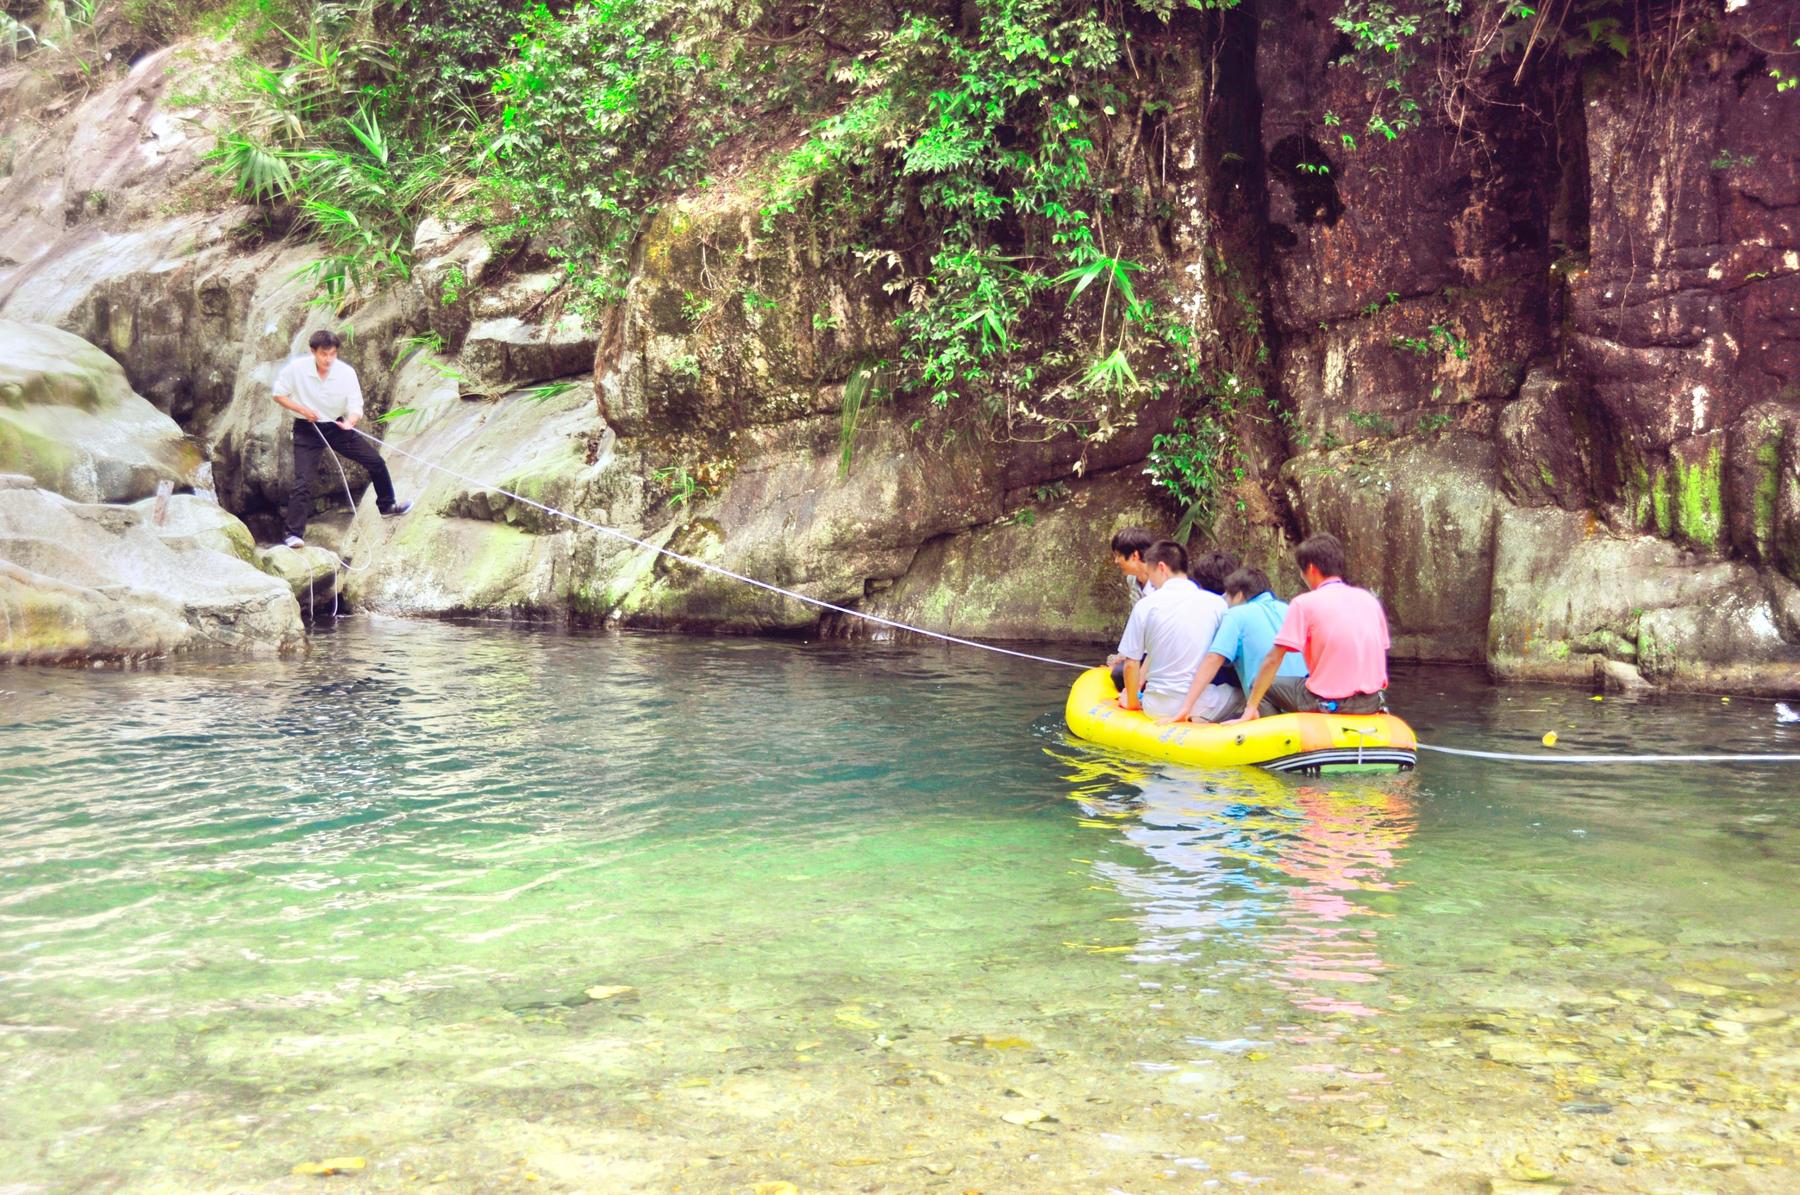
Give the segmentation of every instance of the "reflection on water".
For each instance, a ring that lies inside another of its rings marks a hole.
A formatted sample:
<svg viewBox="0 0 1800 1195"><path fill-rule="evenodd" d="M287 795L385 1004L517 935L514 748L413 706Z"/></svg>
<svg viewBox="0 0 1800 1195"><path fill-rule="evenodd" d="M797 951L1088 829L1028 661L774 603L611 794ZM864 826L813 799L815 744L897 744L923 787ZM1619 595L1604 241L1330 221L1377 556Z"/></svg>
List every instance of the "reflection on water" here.
<svg viewBox="0 0 1800 1195"><path fill-rule="evenodd" d="M1500 769L1432 756L1410 776L1312 779L1146 766L1068 741L1056 716L1068 677L1025 663L922 648L562 635L377 621L348 623L301 661L190 661L141 672L0 673L0 1149L12 1160L0 1192L315 1190L295 1164L362 1156L357 1185L378 1190L737 1191L787 1181L803 1191L1476 1190L1544 1175L1594 1191L1775 1192L1795 1187L1800 846L1791 773L1666 769ZM1580 750L1698 742L1716 750L1800 750L1800 730L1701 699L1595 703L1577 691L1491 687L1468 673L1413 671L1395 685L1424 739L1511 749L1552 729Z"/></svg>
<svg viewBox="0 0 1800 1195"><path fill-rule="evenodd" d="M1053 752L1069 770L1064 776L1090 827L1113 828L1154 863L1151 868L1110 861L1095 868L1140 911L1140 937L1131 957L1145 964L1195 964L1220 976L1246 974L1245 946L1267 957L1255 972L1300 1007L1314 1012L1373 1016L1366 990L1389 968L1380 955L1377 919L1390 915L1358 898L1361 893L1391 892L1405 883L1395 874L1415 823L1408 776L1341 781L1339 788L1241 768L1205 774Z"/></svg>

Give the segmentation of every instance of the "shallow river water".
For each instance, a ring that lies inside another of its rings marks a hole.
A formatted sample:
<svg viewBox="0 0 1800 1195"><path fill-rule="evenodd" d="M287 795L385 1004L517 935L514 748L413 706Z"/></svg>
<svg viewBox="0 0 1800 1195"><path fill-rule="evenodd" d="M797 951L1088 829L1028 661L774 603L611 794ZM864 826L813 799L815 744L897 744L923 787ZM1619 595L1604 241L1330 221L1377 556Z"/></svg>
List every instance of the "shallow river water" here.
<svg viewBox="0 0 1800 1195"><path fill-rule="evenodd" d="M502 627L352 619L291 661L193 660L141 671L0 670L0 1191L947 1192L1409 1191L1784 1192L1800 1189L1800 768L1506 766L1431 755L1409 776L1318 780L1147 766L1070 743L1060 726L1067 671L955 649L541 633ZM1555 729L1561 750L1800 750L1800 725L1778 726L1770 702L1696 697L1594 702L1581 690L1491 686L1476 672L1410 669L1396 674L1396 708L1430 742L1521 751ZM337 1178L293 1170L345 1158Z"/></svg>

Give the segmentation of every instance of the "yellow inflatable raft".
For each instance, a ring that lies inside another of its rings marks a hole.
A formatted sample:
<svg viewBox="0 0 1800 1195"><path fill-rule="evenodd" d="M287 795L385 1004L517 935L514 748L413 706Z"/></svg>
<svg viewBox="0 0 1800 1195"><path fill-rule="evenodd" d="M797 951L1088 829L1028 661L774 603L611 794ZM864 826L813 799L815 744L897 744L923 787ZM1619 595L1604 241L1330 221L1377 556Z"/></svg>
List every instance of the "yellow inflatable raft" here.
<svg viewBox="0 0 1800 1195"><path fill-rule="evenodd" d="M1393 715L1283 714L1237 724L1180 723L1161 726L1141 711L1117 708L1118 692L1106 667L1086 670L1072 685L1065 709L1066 724L1077 738L1165 761L1196 767L1256 765L1272 770L1314 773L1389 772L1410 769L1415 765L1416 739L1409 725Z"/></svg>

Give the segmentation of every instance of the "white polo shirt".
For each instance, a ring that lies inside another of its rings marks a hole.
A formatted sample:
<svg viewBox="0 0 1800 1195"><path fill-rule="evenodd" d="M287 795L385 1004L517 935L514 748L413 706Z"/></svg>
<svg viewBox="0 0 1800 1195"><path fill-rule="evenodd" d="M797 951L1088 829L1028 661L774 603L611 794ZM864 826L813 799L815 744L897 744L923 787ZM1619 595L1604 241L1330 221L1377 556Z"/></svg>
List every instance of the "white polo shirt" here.
<svg viewBox="0 0 1800 1195"><path fill-rule="evenodd" d="M319 376L315 360L310 354L291 360L281 369L271 387L276 396L292 398L315 411L327 422L352 414L360 418L363 412L362 392L356 371L341 359L334 359L325 378Z"/></svg>
<svg viewBox="0 0 1800 1195"><path fill-rule="evenodd" d="M1133 609L1119 647L1119 654L1132 658L1149 657L1149 678L1144 688L1149 695L1184 696L1209 647L1227 607L1222 597L1201 589L1185 576L1176 576L1148 593Z"/></svg>

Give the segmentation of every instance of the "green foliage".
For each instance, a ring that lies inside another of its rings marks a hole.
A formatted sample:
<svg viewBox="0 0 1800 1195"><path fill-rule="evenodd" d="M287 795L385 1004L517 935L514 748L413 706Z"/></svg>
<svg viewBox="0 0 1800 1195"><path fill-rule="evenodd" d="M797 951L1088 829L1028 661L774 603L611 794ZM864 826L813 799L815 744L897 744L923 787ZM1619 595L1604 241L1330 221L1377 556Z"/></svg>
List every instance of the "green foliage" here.
<svg viewBox="0 0 1800 1195"><path fill-rule="evenodd" d="M1776 66L1768 69L1768 76L1775 82L1777 93L1784 93L1800 86L1800 75L1792 71L1785 72ZM1792 44L1795 49L1800 51L1800 38L1796 38Z"/></svg>
<svg viewBox="0 0 1800 1195"><path fill-rule="evenodd" d="M1367 319L1379 314L1382 311L1397 304L1399 300L1398 293L1390 291L1386 293L1384 300L1373 300L1360 309L1360 314Z"/></svg>
<svg viewBox="0 0 1800 1195"><path fill-rule="evenodd" d="M1467 360L1471 353L1471 344L1453 328L1440 324L1431 324L1423 337L1395 336L1390 342L1395 348L1421 356L1436 354L1448 355L1460 360Z"/></svg>
<svg viewBox="0 0 1800 1195"><path fill-rule="evenodd" d="M391 367L395 372L407 361L421 352L431 354L441 352L445 346L444 338L436 331L428 331L420 334L401 338L396 344L396 355Z"/></svg>
<svg viewBox="0 0 1800 1195"><path fill-rule="evenodd" d="M1447 35L1447 24L1461 6L1456 0L1425 6L1421 12L1416 5L1404 8L1387 0L1348 0L1331 22L1351 42L1352 52L1337 60L1337 66L1353 66L1364 73L1374 94L1365 124L1367 130L1390 142L1417 124L1421 110L1418 100L1409 90L1409 76L1417 62L1420 51ZM1337 125L1338 119L1328 113L1327 125ZM1354 137L1345 143L1346 148L1354 148Z"/></svg>
<svg viewBox="0 0 1800 1195"><path fill-rule="evenodd" d="M339 307L409 275L411 235L420 217L450 189L453 161L462 156L436 113L419 111L410 99L393 56L382 42L369 13L319 6L304 30L277 28L283 48L279 66L248 57L238 59L235 89L228 109L233 122L212 153L213 164L241 196L260 203L293 203L302 226L327 247L326 255L305 269L323 301Z"/></svg>
<svg viewBox="0 0 1800 1195"><path fill-rule="evenodd" d="M300 27L308 22L311 6L301 0L123 0L121 11L134 28L141 30L159 42L168 42L197 31L220 40L229 37L246 46L258 45L277 39L279 29Z"/></svg>
<svg viewBox="0 0 1800 1195"><path fill-rule="evenodd" d="M1445 412L1434 412L1420 416L1417 425L1417 429L1420 434L1432 434L1450 425L1453 421L1453 416Z"/></svg>
<svg viewBox="0 0 1800 1195"><path fill-rule="evenodd" d="M1534 62L1554 71L1564 66L1613 65L1633 58L1634 42L1659 19L1680 23L1686 4L1668 5L1665 16L1628 25L1630 7L1613 0L1570 0L1548 5L1505 0L1347 0L1331 20L1351 48L1332 64L1364 75L1368 107L1362 126L1387 143L1414 129L1434 110L1460 133L1470 135L1469 112L1494 98L1482 74L1499 63L1511 68L1517 81ZM1343 116L1329 111L1322 118L1327 128L1341 128ZM1350 132L1339 133L1341 147L1354 152L1358 143Z"/></svg>
<svg viewBox="0 0 1800 1195"><path fill-rule="evenodd" d="M518 397L534 403L541 403L566 393L576 388L576 383L564 380L544 383L518 391Z"/></svg>
<svg viewBox="0 0 1800 1195"><path fill-rule="evenodd" d="M841 410L840 437L839 480L847 478L854 457L854 438L862 413L866 406L881 399L886 389L886 361L856 366L846 381Z"/></svg>
<svg viewBox="0 0 1800 1195"><path fill-rule="evenodd" d="M35 30L5 12L0 12L0 49L15 57L22 55L45 44L39 38Z"/></svg>
<svg viewBox="0 0 1800 1195"><path fill-rule="evenodd" d="M1235 444L1226 424L1210 409L1194 418L1176 418L1171 431L1154 436L1144 471L1155 485L1169 493L1184 509L1174 536L1184 540L1195 527L1210 528L1220 493L1230 481L1243 477Z"/></svg>
<svg viewBox="0 0 1800 1195"><path fill-rule="evenodd" d="M1397 429L1393 423L1385 417L1377 413L1351 411L1346 414L1347 421L1353 426L1374 436L1388 437L1394 435Z"/></svg>
<svg viewBox="0 0 1800 1195"><path fill-rule="evenodd" d="M751 81L739 69L744 39L727 35L759 9L753 2L687 5L669 0L588 0L557 11L538 3L527 11L510 58L492 73L492 92L500 106L487 160L494 193L514 209L521 232L557 231L568 272L591 304L614 301L622 292L632 242L664 196L699 180L708 154L733 128L734 108L747 103Z"/></svg>
<svg viewBox="0 0 1800 1195"><path fill-rule="evenodd" d="M712 491L697 479L684 464L657 469L652 475L653 480L669 487L668 499L675 505L683 508L692 502L709 495Z"/></svg>
<svg viewBox="0 0 1800 1195"><path fill-rule="evenodd" d="M904 298L900 388L924 394L938 407L1012 416L1101 436L1155 382L1179 373L1190 346L1138 291L1141 266L1108 246L1127 240L1114 205L1143 164L1119 157L1114 143L1128 111L1168 110L1169 100L1125 68L1125 51L1135 22L1147 30L1179 8L1228 9L1236 0L1088 5L1062 0L970 0L957 23L916 11L830 67L839 99L774 171L763 213L765 228L796 217L857 237L856 256L890 293ZM1091 356L1065 349L1045 352L1058 324L1088 327Z"/></svg>
<svg viewBox="0 0 1800 1195"><path fill-rule="evenodd" d="M808 130L767 175L763 226L805 220L834 252L859 257L904 304L897 321L904 342L892 384L949 408L1105 437L1154 386L1194 387L1204 375L1192 328L1158 310L1152 272L1120 250L1142 221L1121 218L1118 196L1142 185L1144 154L1124 152L1119 139L1172 102L1124 60L1134 26L1147 32L1182 8L1226 9L1237 0L1135 0L1099 7L1068 0L967 0L953 21L933 11L801 6L787 0L588 0L493 7L470 0L414 0L391 7L364 0L358 5L311 5L302 19L271 23L275 45L256 44L240 63L215 165L247 201L293 208L299 228L328 247L310 273L326 301L343 307L409 274L411 234L424 215L466 216L492 229L497 217L563 260L580 309L618 299L636 239L669 194L700 185L726 138L754 135L762 118L808 120ZM741 310L752 321L773 310L775 300L744 290ZM240 21L290 0L229 0ZM461 301L467 281L453 269L441 283L444 304ZM695 326L714 309L710 296L683 305ZM1064 326L1086 330L1049 353Z"/></svg>

